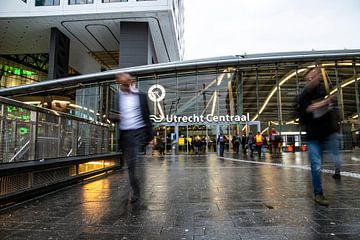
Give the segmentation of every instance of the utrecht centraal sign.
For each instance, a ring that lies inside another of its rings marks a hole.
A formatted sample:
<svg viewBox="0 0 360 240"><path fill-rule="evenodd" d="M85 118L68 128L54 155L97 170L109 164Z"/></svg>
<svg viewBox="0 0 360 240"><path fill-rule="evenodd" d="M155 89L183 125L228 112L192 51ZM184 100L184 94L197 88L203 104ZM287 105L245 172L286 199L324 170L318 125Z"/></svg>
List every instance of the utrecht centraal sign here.
<svg viewBox="0 0 360 240"><path fill-rule="evenodd" d="M250 117L248 112L246 115L219 115L221 116L208 114L209 115L198 115L194 114L189 116L168 115L162 116L150 115L150 118L153 122L158 123L228 123L232 122L245 123L250 121Z"/></svg>

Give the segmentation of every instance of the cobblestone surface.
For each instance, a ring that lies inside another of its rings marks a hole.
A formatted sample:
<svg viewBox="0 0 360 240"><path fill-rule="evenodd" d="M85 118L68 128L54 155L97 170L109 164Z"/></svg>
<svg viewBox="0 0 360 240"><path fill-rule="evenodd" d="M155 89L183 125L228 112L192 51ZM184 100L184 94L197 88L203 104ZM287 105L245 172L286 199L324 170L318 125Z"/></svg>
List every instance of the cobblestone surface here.
<svg viewBox="0 0 360 240"><path fill-rule="evenodd" d="M268 156L261 160L228 154L222 159L213 154L205 156L148 156L140 159L137 173L142 183L142 201L133 205L128 202L129 189L126 171L117 172L107 177L83 184L76 185L23 204L0 215L0 239L166 239L342 239L360 239L360 190L359 185L360 161L352 154L344 154L343 170L349 173L340 180L334 180L331 175L332 163L326 158L324 165L323 181L325 193L331 202L329 207L318 206L313 202L310 175L306 154L300 153L284 153L280 159L271 160Z"/></svg>

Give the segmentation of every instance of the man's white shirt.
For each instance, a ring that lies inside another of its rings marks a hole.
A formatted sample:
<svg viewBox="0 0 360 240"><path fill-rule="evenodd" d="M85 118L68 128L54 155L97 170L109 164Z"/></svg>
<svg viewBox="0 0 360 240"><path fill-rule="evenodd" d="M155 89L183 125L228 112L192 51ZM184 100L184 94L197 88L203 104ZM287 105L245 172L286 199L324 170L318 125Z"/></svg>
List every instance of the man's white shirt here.
<svg viewBox="0 0 360 240"><path fill-rule="evenodd" d="M133 130L141 128L147 125L144 122L141 110L140 100L137 89L133 87L130 87L130 92L126 92L120 91L119 97L120 123L120 129L123 130Z"/></svg>

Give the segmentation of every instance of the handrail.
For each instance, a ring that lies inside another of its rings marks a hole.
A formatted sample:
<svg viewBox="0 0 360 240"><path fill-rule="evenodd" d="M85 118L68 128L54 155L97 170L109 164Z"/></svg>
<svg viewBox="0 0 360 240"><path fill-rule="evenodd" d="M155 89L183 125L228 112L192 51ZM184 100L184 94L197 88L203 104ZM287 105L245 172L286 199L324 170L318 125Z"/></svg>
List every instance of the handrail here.
<svg viewBox="0 0 360 240"><path fill-rule="evenodd" d="M30 140L28 140L20 149L9 161L9 162L13 162L20 154L21 152L22 154L22 152L25 148L29 146L30 142Z"/></svg>
<svg viewBox="0 0 360 240"><path fill-rule="evenodd" d="M69 119L87 123L95 125L101 125L99 126L109 127L109 125L104 123L99 122L86 119L82 118L72 115L54 110L44 108L27 104L19 101L3 97L0 96L0 103L5 104L11 105L17 107L26 109L32 111L40 112L42 113L54 115L62 117Z"/></svg>
<svg viewBox="0 0 360 240"><path fill-rule="evenodd" d="M40 91L45 92L55 88L60 90L70 86L80 86L84 84L98 83L112 79L118 74L123 72L127 72L138 76L148 74L158 74L169 71L179 71L189 69L195 69L211 67L237 66L242 65L289 61L295 61L299 62L312 60L316 61L317 60L342 60L345 58L355 58L360 59L360 49L356 49L352 50L343 50L321 51L278 53L243 55L232 56L208 59L202 59L149 65L112 70L104 72L96 73L65 78L25 85L0 90L0 96L12 96Z"/></svg>
<svg viewBox="0 0 360 240"><path fill-rule="evenodd" d="M86 148L82 154L99 153L109 152L107 139L111 130L109 125L81 118L67 114L39 107L33 106L14 100L0 97L0 102L2 115L0 121L1 125L0 148L0 165L3 163L8 163L28 161L58 157L75 155L79 156L74 147L79 145L78 140L81 140L82 134L88 134L93 132L99 133L101 138L100 144L104 144L104 148L98 148L92 144L96 142L91 140L84 144ZM63 138L63 145L61 142L63 129L69 134ZM77 131L85 125L85 130L90 132L84 133ZM20 143L18 140L20 135L21 139L23 139ZM93 135L89 138L98 138ZM40 117L39 113L45 115ZM45 130L50 128L50 132ZM70 123L68 120L72 120Z"/></svg>

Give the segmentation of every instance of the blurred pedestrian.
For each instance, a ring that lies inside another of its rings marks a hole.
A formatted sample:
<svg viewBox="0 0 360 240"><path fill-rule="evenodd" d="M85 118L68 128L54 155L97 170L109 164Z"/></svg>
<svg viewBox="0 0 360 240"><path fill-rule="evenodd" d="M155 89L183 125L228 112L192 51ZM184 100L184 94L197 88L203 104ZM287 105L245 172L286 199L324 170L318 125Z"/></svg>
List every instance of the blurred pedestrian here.
<svg viewBox="0 0 360 240"><path fill-rule="evenodd" d="M140 148L152 140L152 125L148 115L150 115L147 98L146 94L139 92L139 90L135 88L133 80L131 75L126 73L121 73L116 76L116 80L120 87L118 102L118 108L116 112L111 113L111 118L117 118L119 122L120 138L119 140L121 149L128 168L129 181L132 189L132 194L130 198L130 202L133 203L137 202L140 198L140 187L138 178L136 176L136 165Z"/></svg>
<svg viewBox="0 0 360 240"><path fill-rule="evenodd" d="M255 142L256 148L258 155L259 159L261 159L262 150L263 142L264 144L264 139L263 135L259 132L257 132L257 134L255 136Z"/></svg>
<svg viewBox="0 0 360 240"><path fill-rule="evenodd" d="M201 153L203 153L203 155L206 151L206 139L207 138L203 137L201 139L201 146L200 144Z"/></svg>
<svg viewBox="0 0 360 240"><path fill-rule="evenodd" d="M336 179L340 179L340 169L341 165L340 146L336 116L336 112L331 110L332 97L326 97L326 90L320 85L320 80L322 80L321 67L318 66L306 72L304 76L306 84L299 97L299 111L300 123L304 125L307 133L308 147L308 154L311 165L312 183L315 197L314 198L315 202L321 205L328 205L329 203L323 192L321 177L322 158L324 149L326 148L335 162L335 174L332 176Z"/></svg>
<svg viewBox="0 0 360 240"><path fill-rule="evenodd" d="M198 136L196 137L195 137L193 142L194 148L194 150L195 154L199 154L201 148L201 144L200 137Z"/></svg>
<svg viewBox="0 0 360 240"><path fill-rule="evenodd" d="M280 149L281 137L280 133L274 128L272 128L270 133L269 136L269 141L271 148L271 154L273 158L278 157L279 157L280 153Z"/></svg>
<svg viewBox="0 0 360 240"><path fill-rule="evenodd" d="M165 154L165 143L162 136L157 136L156 139L156 148L158 151L160 156L164 156Z"/></svg>
<svg viewBox="0 0 360 240"><path fill-rule="evenodd" d="M242 150L244 155L246 155L246 146L247 142L246 144L247 137L245 133L243 133L243 135L241 139Z"/></svg>
<svg viewBox="0 0 360 240"><path fill-rule="evenodd" d="M236 136L238 135L234 136L232 140L233 148L234 152L237 154L239 154L240 140L240 136Z"/></svg>
<svg viewBox="0 0 360 240"><path fill-rule="evenodd" d="M250 157L253 157L253 154L255 145L255 141L254 136L252 132L249 132L248 138L247 139L247 143L249 151Z"/></svg>
<svg viewBox="0 0 360 240"><path fill-rule="evenodd" d="M220 133L220 135L218 137L217 142L219 146L219 154L222 158L224 156L224 152L225 148L226 138L223 134L224 133Z"/></svg>

